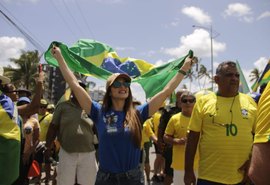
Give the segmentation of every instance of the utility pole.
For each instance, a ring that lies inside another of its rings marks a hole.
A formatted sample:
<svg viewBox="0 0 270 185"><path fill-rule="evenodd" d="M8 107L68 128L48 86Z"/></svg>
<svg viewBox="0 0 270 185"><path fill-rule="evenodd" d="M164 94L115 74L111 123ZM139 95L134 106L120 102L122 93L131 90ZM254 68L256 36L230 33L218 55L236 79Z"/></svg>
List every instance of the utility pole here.
<svg viewBox="0 0 270 185"><path fill-rule="evenodd" d="M214 90L213 81L214 73L213 58L213 39L219 35L219 33L215 32L215 35L213 35L213 33L212 24L210 27L206 27L202 26L192 25L193 28L200 28L205 30L208 31L209 35L210 33L210 41L211 57L211 77L212 79L211 84L211 88L212 92Z"/></svg>

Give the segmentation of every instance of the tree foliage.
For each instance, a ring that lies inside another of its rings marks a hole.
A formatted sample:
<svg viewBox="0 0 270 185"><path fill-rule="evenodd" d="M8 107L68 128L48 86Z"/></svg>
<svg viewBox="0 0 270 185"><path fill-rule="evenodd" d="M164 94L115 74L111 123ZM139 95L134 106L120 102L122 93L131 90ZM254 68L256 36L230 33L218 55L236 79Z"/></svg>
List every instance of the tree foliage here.
<svg viewBox="0 0 270 185"><path fill-rule="evenodd" d="M30 90L33 90L35 86L35 79L38 75L38 68L40 59L39 54L37 50L33 51L22 51L21 57L17 59L13 58L10 58L10 63L11 61L14 65L13 66L9 65L8 67L5 67L5 75L11 79L13 84L17 87L23 87Z"/></svg>
<svg viewBox="0 0 270 185"><path fill-rule="evenodd" d="M251 76L250 82L256 82L259 78L261 74L261 73L258 68L254 68L251 72L249 76L250 78Z"/></svg>

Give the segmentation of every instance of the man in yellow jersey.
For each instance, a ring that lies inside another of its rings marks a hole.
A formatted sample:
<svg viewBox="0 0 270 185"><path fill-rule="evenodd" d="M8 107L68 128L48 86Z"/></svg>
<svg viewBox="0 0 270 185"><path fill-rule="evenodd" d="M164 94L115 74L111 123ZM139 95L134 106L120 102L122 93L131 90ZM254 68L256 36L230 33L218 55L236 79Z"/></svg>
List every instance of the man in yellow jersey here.
<svg viewBox="0 0 270 185"><path fill-rule="evenodd" d="M253 149L252 154L252 158L250 167L249 172L249 176L255 185L265 185L270 183L270 120L270 84L269 82L265 89L260 98L258 106L258 111L256 125L255 135Z"/></svg>
<svg viewBox="0 0 270 185"><path fill-rule="evenodd" d="M186 185L196 184L196 179L193 167L195 154L197 149L197 145L199 145L199 164L197 184L200 185L225 185L242 184L246 180L251 151L253 142L253 136L257 111L256 104L250 96L238 92L239 86L239 74L235 62L227 61L222 63L217 67L214 79L218 87L217 93L212 93L202 96L196 103L194 107L188 128L189 132L187 138L185 158L185 170L184 181Z"/></svg>
<svg viewBox="0 0 270 185"><path fill-rule="evenodd" d="M176 100L174 105L167 107L164 110L163 108L162 114L160 119L160 123L158 129L158 142L162 144L160 145L163 146L162 151L162 156L164 157L165 161L165 166L164 170L165 176L164 181L164 185L168 185L172 184L173 180L174 172L173 168L171 166L172 161L172 157L173 151L172 146L170 143L166 143L164 139L164 136L166 128L170 119L173 115L178 113L181 112L181 97L182 93L186 91L186 89L180 89L175 95Z"/></svg>
<svg viewBox="0 0 270 185"><path fill-rule="evenodd" d="M180 98L180 105L182 112L180 112L172 116L169 121L165 131L164 140L167 143L171 144L173 147L172 160L171 167L172 167L174 171L173 180L173 184L175 185L179 185L183 184L184 170L184 162L185 148L187 129L193 108L196 101L196 99L194 95L190 92L188 91L184 91L186 92L183 92Z"/></svg>

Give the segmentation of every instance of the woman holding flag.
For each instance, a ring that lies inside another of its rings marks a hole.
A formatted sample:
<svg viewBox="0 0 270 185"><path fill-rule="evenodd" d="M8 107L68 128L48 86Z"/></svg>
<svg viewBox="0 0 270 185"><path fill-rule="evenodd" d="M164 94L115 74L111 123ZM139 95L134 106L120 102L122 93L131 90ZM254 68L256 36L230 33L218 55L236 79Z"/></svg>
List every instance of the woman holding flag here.
<svg viewBox="0 0 270 185"><path fill-rule="evenodd" d="M78 81L74 75L69 69L59 48L54 45L51 49L51 54L57 61L64 78L69 85L78 100L81 107L89 116L92 119L96 126L99 138L99 169L96 178L95 185L112 185L116 184L127 185L144 185L144 177L139 167L140 157L141 130L143 122L157 111L168 96L170 96L183 79L185 74L192 66L195 61L196 57L186 57L184 64L161 92L152 97L150 101L138 107L134 108L132 102L132 95L130 87L131 79L127 74L121 73L114 73L107 79L106 90L102 105L92 100L88 93L79 85Z"/></svg>

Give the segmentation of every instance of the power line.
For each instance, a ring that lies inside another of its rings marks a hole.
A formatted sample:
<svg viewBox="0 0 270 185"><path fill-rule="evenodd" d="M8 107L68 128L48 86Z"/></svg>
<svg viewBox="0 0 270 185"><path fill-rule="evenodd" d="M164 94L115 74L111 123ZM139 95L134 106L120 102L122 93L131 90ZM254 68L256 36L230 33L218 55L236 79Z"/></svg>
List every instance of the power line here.
<svg viewBox="0 0 270 185"><path fill-rule="evenodd" d="M61 12L54 3L54 0L50 0L51 4L53 5L56 10L57 13L63 21L65 25L66 25L68 29L72 34L71 35L76 39L74 40L78 39L75 37L79 37L77 35L71 28L67 22L64 17L60 12Z"/></svg>
<svg viewBox="0 0 270 185"><path fill-rule="evenodd" d="M26 39L35 47L36 47L37 50L41 51L41 53L44 53L45 50L42 45L38 43L35 39L30 36L32 35L30 35L21 28L13 21L1 10L0 9L0 13L15 27L21 34L23 34Z"/></svg>
<svg viewBox="0 0 270 185"><path fill-rule="evenodd" d="M81 35L85 35L82 31L82 29L81 29L79 24L77 22L70 10L67 5L66 6L65 0L62 0L65 8L66 8L67 11L70 16L78 29L76 30L78 30L83 34Z"/></svg>
<svg viewBox="0 0 270 185"><path fill-rule="evenodd" d="M92 36L93 40L95 37L86 19L81 8L80 7L77 1L78 0L75 0L75 3L77 7L78 8L80 13L82 17L84 22L86 25L88 29L88 30Z"/></svg>
<svg viewBox="0 0 270 185"><path fill-rule="evenodd" d="M14 19L21 24L23 28L22 28L17 24L6 14L1 10L0 11L0 12L8 22L9 23L15 27L21 34L23 34L26 39L38 50L42 53L45 51L43 44L37 39L35 38L33 33L32 33L14 16L12 14L1 2L0 4ZM29 33L31 34L28 34Z"/></svg>

